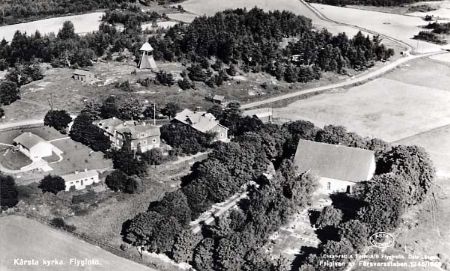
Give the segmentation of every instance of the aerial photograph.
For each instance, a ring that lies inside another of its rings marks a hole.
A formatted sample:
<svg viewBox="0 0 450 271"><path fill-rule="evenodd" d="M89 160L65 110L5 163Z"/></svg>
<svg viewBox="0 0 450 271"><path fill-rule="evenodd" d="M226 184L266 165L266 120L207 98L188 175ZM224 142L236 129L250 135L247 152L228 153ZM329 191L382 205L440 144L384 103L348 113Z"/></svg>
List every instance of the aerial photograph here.
<svg viewBox="0 0 450 271"><path fill-rule="evenodd" d="M369 271L450 271L450 0L0 0L0 271Z"/></svg>

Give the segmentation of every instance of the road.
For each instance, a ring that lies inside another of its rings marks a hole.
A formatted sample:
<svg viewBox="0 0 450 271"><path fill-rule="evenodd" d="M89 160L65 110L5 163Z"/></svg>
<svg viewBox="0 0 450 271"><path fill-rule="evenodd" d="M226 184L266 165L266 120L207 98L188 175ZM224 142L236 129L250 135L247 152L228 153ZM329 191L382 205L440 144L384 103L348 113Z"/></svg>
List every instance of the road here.
<svg viewBox="0 0 450 271"><path fill-rule="evenodd" d="M307 3L302 0L298 0L316 14L320 19L342 25L354 27L366 32L388 39L401 45L406 48L406 53L404 57L384 65L376 70L350 78L344 81L324 86L307 89L304 89L290 93L255 102L248 103L241 106L242 110L246 110L270 104L275 102L310 94L317 94L329 90L365 83L382 75L409 61L420 58L427 57L438 54L447 53L444 50L430 53L410 55L413 49L410 45L398 39L381 34L375 31L359 27L355 25L351 25L342 23L329 19L319 11Z"/></svg>

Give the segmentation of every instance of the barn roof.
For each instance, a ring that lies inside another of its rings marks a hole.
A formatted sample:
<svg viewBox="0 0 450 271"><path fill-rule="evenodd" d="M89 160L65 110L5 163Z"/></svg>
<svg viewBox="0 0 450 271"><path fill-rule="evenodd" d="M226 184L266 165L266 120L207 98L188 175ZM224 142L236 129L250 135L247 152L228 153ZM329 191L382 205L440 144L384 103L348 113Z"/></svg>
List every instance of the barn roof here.
<svg viewBox="0 0 450 271"><path fill-rule="evenodd" d="M370 174L372 162L374 159L374 152L369 150L338 145L329 144L305 140L300 139L294 159L294 164L297 168L297 172L301 172L310 171L318 176L323 177L354 182L365 181Z"/></svg>
<svg viewBox="0 0 450 271"><path fill-rule="evenodd" d="M98 172L95 170L87 170L80 172L76 172L74 173L61 176L65 181L66 182L74 181L86 178L89 178L98 176Z"/></svg>
<svg viewBox="0 0 450 271"><path fill-rule="evenodd" d="M214 95L213 98L213 100L218 101L224 101L225 97L226 96L220 95Z"/></svg>
<svg viewBox="0 0 450 271"><path fill-rule="evenodd" d="M184 110L176 115L175 119L185 124L189 125L193 128L203 133L205 133L209 131L218 125L220 125L218 121L216 119L211 113L203 112L194 112L188 109L184 109Z"/></svg>
<svg viewBox="0 0 450 271"><path fill-rule="evenodd" d="M151 45L147 42L145 43L144 43L140 49L140 51L147 51L149 52L154 50Z"/></svg>
<svg viewBox="0 0 450 271"><path fill-rule="evenodd" d="M51 144L47 142L47 141L40 137L30 132L25 132L17 137L13 140L14 142L23 146L27 148L28 149L30 149L40 143L42 143Z"/></svg>
<svg viewBox="0 0 450 271"><path fill-rule="evenodd" d="M86 76L88 75L92 75L92 73L88 71L85 70L75 69L73 73L73 74L78 75L82 75Z"/></svg>

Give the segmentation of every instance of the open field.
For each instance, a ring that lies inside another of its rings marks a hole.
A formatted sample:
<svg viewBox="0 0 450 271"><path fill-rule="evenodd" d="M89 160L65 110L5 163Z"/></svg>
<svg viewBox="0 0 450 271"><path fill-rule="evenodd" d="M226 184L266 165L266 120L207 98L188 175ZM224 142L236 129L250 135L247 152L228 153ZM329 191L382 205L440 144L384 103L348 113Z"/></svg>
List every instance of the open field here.
<svg viewBox="0 0 450 271"><path fill-rule="evenodd" d="M416 63L429 63L430 60L417 60L383 77L362 85L345 90L341 89L336 91L316 96L309 99L297 101L283 108L274 109L275 117L288 120L305 119L311 121L320 126L331 124L346 126L349 130L365 136L377 137L389 141L394 141L439 127L450 124L450 110L448 106L450 99L449 85L435 83L443 80L444 83L448 79L447 70L424 70L420 64L415 68ZM420 70L434 80L428 82L437 87L415 85L407 80L402 81L402 75L405 74L405 78L409 78L408 73L414 74Z"/></svg>
<svg viewBox="0 0 450 271"><path fill-rule="evenodd" d="M340 25L320 19L319 17L300 1L296 0L280 0L276 1L266 0L249 0L245 1L237 0L230 0L226 1L216 0L189 0L180 4L185 8L183 9L198 15L212 15L219 11L222 11L227 9L244 8L250 9L254 7L258 7L267 10L286 10L294 13L298 15L302 15L311 19L315 27L319 29L326 28L332 33L346 32L350 36L355 35L358 31L358 29L351 27Z"/></svg>
<svg viewBox="0 0 450 271"><path fill-rule="evenodd" d="M385 35L396 38L408 44L413 47L415 52L423 53L428 52L438 51L442 48L440 46L421 41L413 40L412 37L420 31L420 27L427 24L422 18L410 16L406 16L373 11L339 7L319 4L312 4L312 6L316 8L327 17L338 22L359 26L366 29L372 30Z"/></svg>
<svg viewBox="0 0 450 271"><path fill-rule="evenodd" d="M425 4L435 8L437 8L437 10L426 12L418 12L408 13L408 15L412 16L423 17L426 15L431 15L436 17L440 19L450 19L450 1L446 0L447 1L439 1L421 2L417 4Z"/></svg>
<svg viewBox="0 0 450 271"><path fill-rule="evenodd" d="M8 41L11 41L16 31L27 32L25 33L32 34L38 30L41 34L48 34L52 32L57 33L62 26L65 21L70 21L74 24L75 32L80 34L94 31L98 30L98 26L100 25L100 20L104 13L102 12L96 12L79 15L67 16L58 17L47 19L31 22L12 25L2 26L0 28L0 39L4 38Z"/></svg>
<svg viewBox="0 0 450 271"><path fill-rule="evenodd" d="M69 270L103 270L114 271L133 270L137 271L152 270L152 269L117 256L106 251L96 246L89 244L61 231L56 230L32 220L23 217L15 216L0 217L0 270L4 271L15 270ZM27 266L14 265L14 259L35 260L39 265ZM82 267L71 264L71 259L78 260L93 260L98 264L88 265ZM43 261L55 260L62 261L62 265L56 265L48 267L44 265Z"/></svg>

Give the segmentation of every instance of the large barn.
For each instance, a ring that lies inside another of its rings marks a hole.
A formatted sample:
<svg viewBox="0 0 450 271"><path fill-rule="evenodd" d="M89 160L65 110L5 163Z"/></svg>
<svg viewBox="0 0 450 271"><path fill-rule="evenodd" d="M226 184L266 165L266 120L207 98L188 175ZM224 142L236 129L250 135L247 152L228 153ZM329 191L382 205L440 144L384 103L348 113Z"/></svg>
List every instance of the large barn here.
<svg viewBox="0 0 450 271"><path fill-rule="evenodd" d="M302 173L308 171L319 177L320 186L317 192L328 194L338 192L351 192L352 186L358 182L370 180L374 175L376 166L374 152L369 150L338 145L329 144L305 140L300 139L297 148L294 159L294 163L297 173Z"/></svg>

